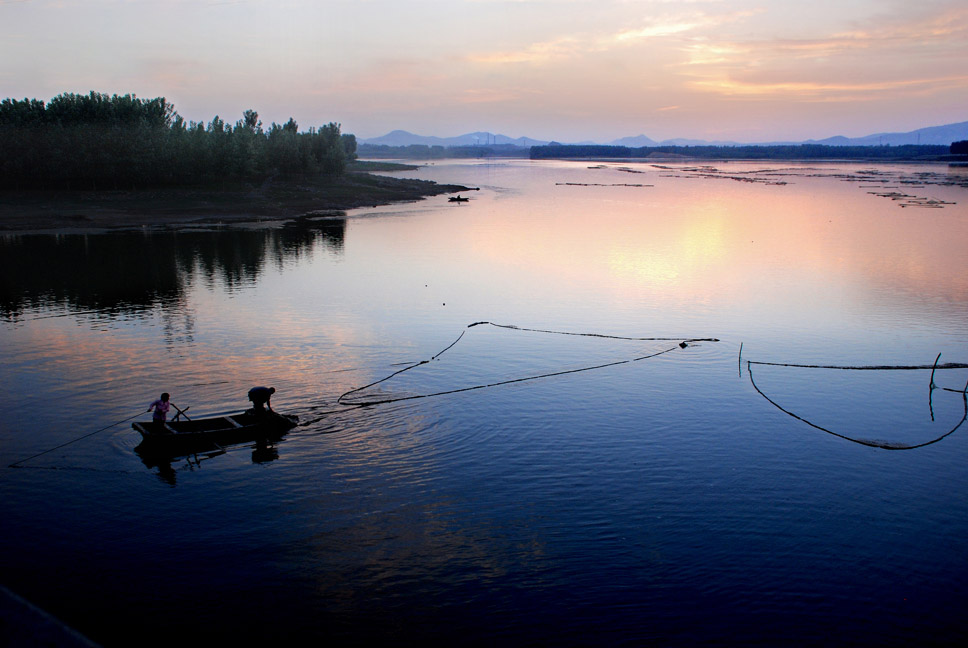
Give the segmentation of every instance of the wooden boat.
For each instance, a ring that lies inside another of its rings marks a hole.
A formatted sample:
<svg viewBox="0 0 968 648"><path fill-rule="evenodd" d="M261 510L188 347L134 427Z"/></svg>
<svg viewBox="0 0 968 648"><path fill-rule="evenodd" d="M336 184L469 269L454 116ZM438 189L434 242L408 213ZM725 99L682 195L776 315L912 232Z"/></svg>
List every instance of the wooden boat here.
<svg viewBox="0 0 968 648"><path fill-rule="evenodd" d="M468 202L470 198L458 196L454 196L447 198L451 202Z"/></svg>
<svg viewBox="0 0 968 648"><path fill-rule="evenodd" d="M142 435L143 441L137 450L157 454L181 455L219 448L224 445L254 441L276 440L298 424L298 417L270 412L254 413L250 410L239 414L202 419L169 421L161 425L151 422L134 422L131 426Z"/></svg>

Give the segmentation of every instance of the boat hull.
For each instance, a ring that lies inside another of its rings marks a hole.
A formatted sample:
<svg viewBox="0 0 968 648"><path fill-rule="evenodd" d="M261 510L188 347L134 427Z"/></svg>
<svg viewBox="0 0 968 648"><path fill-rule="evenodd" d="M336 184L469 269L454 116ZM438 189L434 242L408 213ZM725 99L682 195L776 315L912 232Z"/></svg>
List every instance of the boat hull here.
<svg viewBox="0 0 968 648"><path fill-rule="evenodd" d="M247 413L204 419L170 421L161 425L151 422L135 422L131 426L142 435L143 441L138 448L139 452L176 455L205 451L232 444L281 438L285 433L297 425L299 417L268 412L260 415Z"/></svg>

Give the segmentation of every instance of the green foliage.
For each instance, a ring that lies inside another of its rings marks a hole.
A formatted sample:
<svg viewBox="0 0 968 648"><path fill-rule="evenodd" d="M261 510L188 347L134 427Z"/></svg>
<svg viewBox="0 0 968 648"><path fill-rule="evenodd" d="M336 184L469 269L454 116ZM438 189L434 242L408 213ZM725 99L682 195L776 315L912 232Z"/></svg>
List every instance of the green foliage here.
<svg viewBox="0 0 968 648"><path fill-rule="evenodd" d="M355 135L351 134L341 134L341 140L347 160L350 161L357 159L357 141Z"/></svg>
<svg viewBox="0 0 968 648"><path fill-rule="evenodd" d="M274 123L265 131L256 111L247 109L233 126L216 116L208 124L185 121L164 98L140 99L133 95L110 95L94 92L85 95L65 93L47 103L34 99L0 101L0 189L81 189L136 188L220 182L228 180L257 180L269 174L298 175L341 175L348 160L355 158L356 140L352 135L341 135L339 123L331 123L301 134L293 118L281 126Z"/></svg>
<svg viewBox="0 0 968 648"><path fill-rule="evenodd" d="M94 124L117 126L122 125L170 128L172 118L175 113L174 106L162 98L147 100L138 99L135 95L111 96L93 91L86 95L67 93L54 98L47 104L46 115L48 122L68 126Z"/></svg>

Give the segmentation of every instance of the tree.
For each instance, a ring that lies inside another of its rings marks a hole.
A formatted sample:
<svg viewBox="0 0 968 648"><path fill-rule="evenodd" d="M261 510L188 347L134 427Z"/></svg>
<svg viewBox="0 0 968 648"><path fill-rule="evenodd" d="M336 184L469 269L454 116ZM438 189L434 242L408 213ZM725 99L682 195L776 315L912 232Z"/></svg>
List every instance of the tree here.
<svg viewBox="0 0 968 648"><path fill-rule="evenodd" d="M343 147L347 160L355 160L357 157L357 141L354 134L343 134L341 137Z"/></svg>
<svg viewBox="0 0 968 648"><path fill-rule="evenodd" d="M144 100L132 94L110 95L93 91L87 94L62 93L46 103L33 99L0 101L0 188L41 189L77 189L130 188L178 184L195 184L229 179L260 180L268 171L289 174L340 174L348 160L356 156L356 137L340 134L340 125L334 122L302 134L294 118L281 125L273 123L266 132L255 110L246 110L233 126L216 116L209 122L186 122L163 97Z"/></svg>
<svg viewBox="0 0 968 648"><path fill-rule="evenodd" d="M312 136L311 142L314 160L322 172L328 174L340 174L344 171L346 163L346 152L340 132L340 124L332 122L319 128Z"/></svg>

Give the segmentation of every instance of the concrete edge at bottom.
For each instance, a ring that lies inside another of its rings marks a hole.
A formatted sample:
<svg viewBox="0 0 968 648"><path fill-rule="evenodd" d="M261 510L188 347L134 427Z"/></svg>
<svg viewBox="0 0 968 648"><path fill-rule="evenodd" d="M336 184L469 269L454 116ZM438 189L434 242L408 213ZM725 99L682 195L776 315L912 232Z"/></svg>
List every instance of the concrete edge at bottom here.
<svg viewBox="0 0 968 648"><path fill-rule="evenodd" d="M101 648L97 644L45 611L11 591L6 587L0 584L0 646L8 646L12 648L23 648L45 646L59 646L85 648Z"/></svg>

